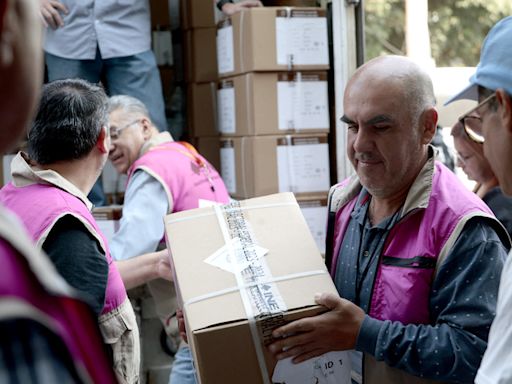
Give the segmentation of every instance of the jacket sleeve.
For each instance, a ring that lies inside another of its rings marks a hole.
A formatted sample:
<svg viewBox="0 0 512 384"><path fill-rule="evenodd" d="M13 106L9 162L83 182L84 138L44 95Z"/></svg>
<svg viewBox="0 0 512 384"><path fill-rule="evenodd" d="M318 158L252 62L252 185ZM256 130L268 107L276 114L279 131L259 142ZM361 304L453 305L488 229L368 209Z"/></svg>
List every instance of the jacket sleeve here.
<svg viewBox="0 0 512 384"><path fill-rule="evenodd" d="M379 320L366 316L358 337L356 349L369 354L393 367L404 370L413 375L430 379L454 382L473 382L475 376L485 350L490 327L495 315L500 276L507 253L497 234L491 226L480 219L472 219L465 227L447 258L439 268L432 285L430 301L430 324L419 325Z"/></svg>

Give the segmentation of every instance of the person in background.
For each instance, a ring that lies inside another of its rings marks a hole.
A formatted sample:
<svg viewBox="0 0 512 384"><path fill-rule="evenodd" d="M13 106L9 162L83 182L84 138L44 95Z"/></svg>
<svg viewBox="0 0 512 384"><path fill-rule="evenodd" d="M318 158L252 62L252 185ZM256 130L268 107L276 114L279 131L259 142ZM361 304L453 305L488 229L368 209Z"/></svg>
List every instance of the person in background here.
<svg viewBox="0 0 512 384"><path fill-rule="evenodd" d="M48 81L71 78L81 78L95 84L103 81L109 95L128 94L143 101L150 112L150 116L160 130L168 130L160 75L151 46L150 8L148 0L126 1L104 0L100 1L88 0L41 0L41 14L43 22L47 27L44 47ZM106 202L100 178L93 187L90 199L98 207Z"/></svg>
<svg viewBox="0 0 512 384"><path fill-rule="evenodd" d="M0 339L0 382L5 383L117 383L109 357L104 349L100 332L93 314L88 306L57 272L47 256L35 247L18 219L2 205L0 205ZM0 154L12 150L32 118L42 81L43 72L41 23L38 14L39 1L35 0L0 0L0 115L2 122L0 133Z"/></svg>
<svg viewBox="0 0 512 384"><path fill-rule="evenodd" d="M498 181L490 165L483 152L483 145L474 141L465 133L463 124L459 121L452 127L451 131L454 141L454 145L457 152L457 165L462 169L469 179L478 182L473 191L486 203L496 216L499 221L504 225L508 233L512 238L512 198L503 194ZM469 116L465 119L475 119L471 124L480 124L478 117L473 116Z"/></svg>
<svg viewBox="0 0 512 384"><path fill-rule="evenodd" d="M445 142L443 138L442 131L443 128L439 125L437 125L436 132L433 138L431 143L434 147L438 149L438 157L441 162L448 168L452 171L455 171L455 162L454 157L450 149Z"/></svg>
<svg viewBox="0 0 512 384"><path fill-rule="evenodd" d="M219 10L225 14L225 15L230 16L242 10L247 9L254 7L261 7L262 5L261 1L257 0L244 0L237 2L233 2L233 0L213 0Z"/></svg>
<svg viewBox="0 0 512 384"><path fill-rule="evenodd" d="M504 193L512 197L512 173L510 167L512 163L512 57L510 53L512 49L512 17L506 17L493 26L484 41L481 49L480 60L475 73L470 79L470 85L450 99L447 104L459 99L469 99L478 101L478 105L461 117L461 121L468 136L479 144L483 143L484 154L495 174ZM496 313L496 317L492 324L489 337L489 342L475 380L476 384L503 384L512 382L512 258L509 254L501 276ZM479 124L473 124L476 119Z"/></svg>
<svg viewBox="0 0 512 384"><path fill-rule="evenodd" d="M0 190L0 201L20 217L36 244L47 252L57 269L70 285L86 294L96 314L104 342L111 350L114 361L114 368L121 383L138 383L140 358L139 335L134 313L126 294L125 284L130 287L160 276L172 279L169 262L165 251L151 253L118 263L113 262L107 242L91 213L92 203L85 197L101 172L108 157L110 139L107 110L108 99L103 89L84 80L75 79L56 81L45 85L35 120L28 134L28 155L20 151L11 164L12 181Z"/></svg>
<svg viewBox="0 0 512 384"><path fill-rule="evenodd" d="M128 175L123 211L119 229L114 236L111 247L113 257L117 260L128 260L138 254L155 251L164 242L164 215L199 207L203 204L222 203L230 202L228 192L217 170L187 142L175 142L169 132L159 132L151 120L147 110L142 102L129 96L119 95L110 98L109 107L109 118L111 130L111 144L109 158L117 171ZM157 311L165 325L176 311L175 302L175 293L168 282L153 281L148 286L157 306ZM189 348L183 344L176 354L171 377L172 383L189 382L195 378Z"/></svg>
<svg viewBox="0 0 512 384"><path fill-rule="evenodd" d="M330 351L351 350L352 378L357 382L380 383L472 382L487 345L489 328L495 314L498 280L510 245L508 235L483 201L465 187L452 172L436 159L434 149L430 144L438 121L432 82L423 70L407 58L398 56L381 56L360 67L350 79L345 90L343 122L347 124L347 154L357 174L330 189L326 261L340 295L319 294L315 301L328 309L320 315L295 321L272 331L276 340L269 347L278 359L292 357L294 362L300 362Z"/></svg>

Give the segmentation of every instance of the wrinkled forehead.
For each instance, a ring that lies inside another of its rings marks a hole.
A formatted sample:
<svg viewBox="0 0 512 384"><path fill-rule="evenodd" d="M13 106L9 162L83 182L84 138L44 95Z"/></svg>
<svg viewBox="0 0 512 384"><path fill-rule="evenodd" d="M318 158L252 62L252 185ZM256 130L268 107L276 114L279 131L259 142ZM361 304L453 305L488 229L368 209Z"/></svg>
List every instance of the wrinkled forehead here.
<svg viewBox="0 0 512 384"><path fill-rule="evenodd" d="M378 76L366 76L353 79L347 86L344 96L344 114L354 120L359 119L365 120L370 119L376 115L386 115L398 118L408 111L406 95L402 82L396 79L389 78L385 78Z"/></svg>

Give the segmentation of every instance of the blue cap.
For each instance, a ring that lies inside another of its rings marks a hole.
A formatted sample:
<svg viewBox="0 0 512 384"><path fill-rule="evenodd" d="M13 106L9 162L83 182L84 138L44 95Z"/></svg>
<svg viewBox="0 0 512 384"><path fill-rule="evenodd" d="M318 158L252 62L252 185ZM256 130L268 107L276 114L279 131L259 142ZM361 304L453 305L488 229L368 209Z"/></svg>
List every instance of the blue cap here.
<svg viewBox="0 0 512 384"><path fill-rule="evenodd" d="M480 62L477 67L474 75L469 79L470 85L446 101L444 105L447 105L454 101L463 99L478 100L478 85L493 91L501 87L510 95L512 95L512 15L499 21L489 32L483 43L480 56Z"/></svg>

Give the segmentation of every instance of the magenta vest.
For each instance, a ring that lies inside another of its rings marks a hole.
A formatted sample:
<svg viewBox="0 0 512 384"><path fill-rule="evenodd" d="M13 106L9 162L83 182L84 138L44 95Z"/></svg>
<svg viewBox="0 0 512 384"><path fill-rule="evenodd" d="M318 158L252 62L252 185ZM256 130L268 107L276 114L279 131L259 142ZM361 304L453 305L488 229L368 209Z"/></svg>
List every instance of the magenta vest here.
<svg viewBox="0 0 512 384"><path fill-rule="evenodd" d="M43 184L33 184L22 187L15 187L11 182L0 190L0 201L21 219L37 246L41 247L50 231L60 217L69 214L80 220L98 241L105 254L109 267L108 280L105 295L105 303L101 314L109 313L123 303L127 299L126 289L116 266L110 254L106 240L97 225L95 220L85 204L78 198L55 186Z"/></svg>
<svg viewBox="0 0 512 384"><path fill-rule="evenodd" d="M25 318L33 320L52 330L64 343L72 358L78 373L85 382L98 383L117 383L116 379L103 346L96 320L87 305L76 299L58 294L49 292L40 282L29 266L24 256L6 241L0 239L0 262L2 269L0 284L0 297L1 319L18 319ZM30 310L10 310L7 301L17 303L18 308L27 308Z"/></svg>
<svg viewBox="0 0 512 384"><path fill-rule="evenodd" d="M203 157L199 154L188 144L184 145L179 142L168 142L154 147L150 149L132 164L128 172L128 184L133 173L138 169L146 171L161 183L169 197L169 205L172 200L173 212L177 212L197 208L200 199L224 203L229 203L229 195L224 183L216 169Z"/></svg>
<svg viewBox="0 0 512 384"><path fill-rule="evenodd" d="M437 268L407 268L391 265L385 265L381 262L384 256L391 256L395 258L411 259L417 256L422 256L433 261L432 265L437 265L439 255L448 253L449 249L443 249L446 244L453 246L453 242L447 243L451 236L458 237L461 226L456 225L473 216L495 217L491 211L481 199L462 185L454 174L440 163L436 161L430 196L427 208L416 208L404 214L390 231L383 248L375 279L369 313L371 317L382 320L399 321L404 324L426 324L430 322L429 301L431 286ZM330 266L332 277L336 272L337 261L341 244L357 199L357 193L338 210L335 217L332 262ZM349 179L332 188L342 190L348 186Z"/></svg>

